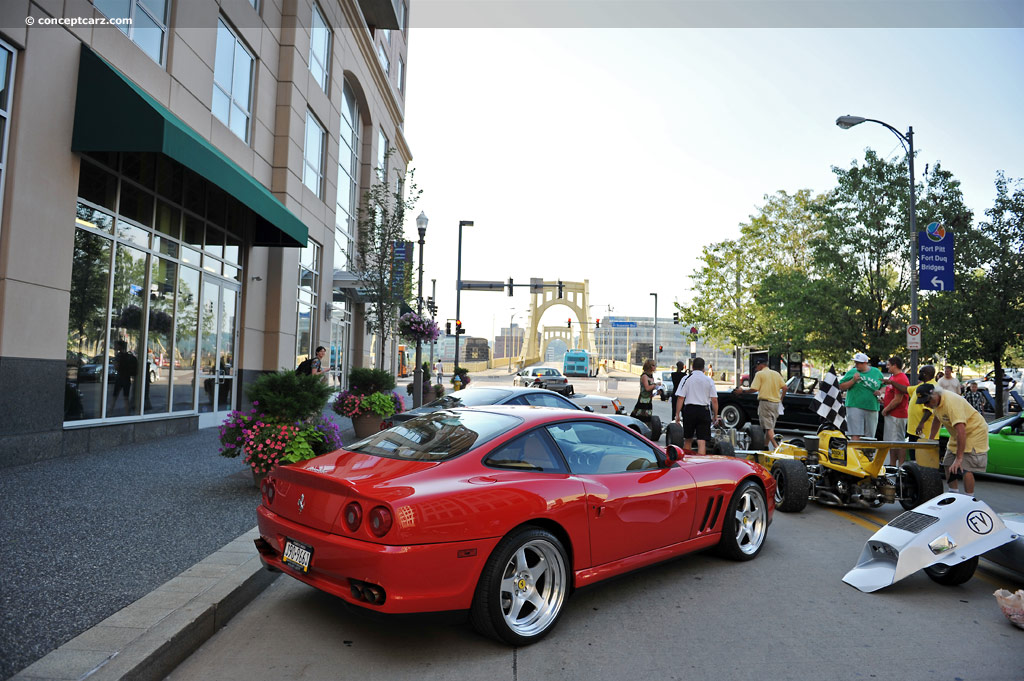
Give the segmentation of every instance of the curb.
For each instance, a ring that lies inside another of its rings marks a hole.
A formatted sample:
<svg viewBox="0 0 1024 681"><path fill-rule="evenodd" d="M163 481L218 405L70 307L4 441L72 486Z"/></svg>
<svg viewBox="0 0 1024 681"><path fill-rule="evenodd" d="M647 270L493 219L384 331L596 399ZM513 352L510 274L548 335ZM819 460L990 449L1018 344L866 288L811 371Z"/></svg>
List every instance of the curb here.
<svg viewBox="0 0 1024 681"><path fill-rule="evenodd" d="M254 544L259 534L256 526L187 570L35 662L14 676L11 681L54 681L163 679L279 576L264 569Z"/></svg>

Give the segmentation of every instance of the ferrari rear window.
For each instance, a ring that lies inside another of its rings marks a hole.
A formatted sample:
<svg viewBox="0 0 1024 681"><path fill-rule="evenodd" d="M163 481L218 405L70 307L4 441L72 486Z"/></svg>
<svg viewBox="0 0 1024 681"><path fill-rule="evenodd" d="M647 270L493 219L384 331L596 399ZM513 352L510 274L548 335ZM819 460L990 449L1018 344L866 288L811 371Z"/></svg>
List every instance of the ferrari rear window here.
<svg viewBox="0 0 1024 681"><path fill-rule="evenodd" d="M460 409L456 410L443 410L420 416L370 436L346 448L350 451L356 451L386 458L421 461L444 461L458 456L478 446L519 425L523 420L512 415Z"/></svg>

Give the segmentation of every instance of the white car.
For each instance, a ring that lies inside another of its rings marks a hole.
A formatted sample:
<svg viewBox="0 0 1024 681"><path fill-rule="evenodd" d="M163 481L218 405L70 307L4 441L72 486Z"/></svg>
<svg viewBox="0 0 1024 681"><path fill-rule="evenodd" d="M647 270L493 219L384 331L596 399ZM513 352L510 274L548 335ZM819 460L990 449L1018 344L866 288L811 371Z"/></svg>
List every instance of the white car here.
<svg viewBox="0 0 1024 681"><path fill-rule="evenodd" d="M555 391L568 396L574 394L573 386L559 370L547 367L532 367L517 373L513 380L513 385L527 387L537 387Z"/></svg>
<svg viewBox="0 0 1024 681"><path fill-rule="evenodd" d="M623 404L618 398L604 395L586 394L573 394L568 396L571 400L582 408L590 406L594 413L605 414L624 414L626 410Z"/></svg>

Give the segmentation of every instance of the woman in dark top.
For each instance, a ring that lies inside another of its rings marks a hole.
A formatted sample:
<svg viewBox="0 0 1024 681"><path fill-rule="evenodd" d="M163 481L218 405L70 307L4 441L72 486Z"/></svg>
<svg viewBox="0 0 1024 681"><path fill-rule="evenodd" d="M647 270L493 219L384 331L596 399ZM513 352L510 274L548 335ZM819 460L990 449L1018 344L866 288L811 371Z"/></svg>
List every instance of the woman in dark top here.
<svg viewBox="0 0 1024 681"><path fill-rule="evenodd" d="M644 362L640 379L640 391L637 403L630 415L646 423L651 423L653 400L653 393L656 387L653 376L656 365L653 360L648 360Z"/></svg>

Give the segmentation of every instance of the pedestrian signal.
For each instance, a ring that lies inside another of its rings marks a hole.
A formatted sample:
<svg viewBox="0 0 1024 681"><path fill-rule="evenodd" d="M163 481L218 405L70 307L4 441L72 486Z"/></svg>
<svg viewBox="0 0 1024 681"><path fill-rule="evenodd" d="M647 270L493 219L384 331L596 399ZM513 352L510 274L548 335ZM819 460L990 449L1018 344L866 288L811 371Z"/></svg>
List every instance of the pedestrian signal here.
<svg viewBox="0 0 1024 681"><path fill-rule="evenodd" d="M674 311L673 316L673 324L679 324L680 322L679 317L679 313Z"/></svg>

